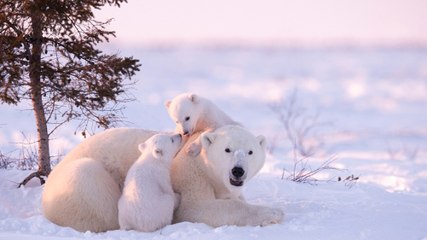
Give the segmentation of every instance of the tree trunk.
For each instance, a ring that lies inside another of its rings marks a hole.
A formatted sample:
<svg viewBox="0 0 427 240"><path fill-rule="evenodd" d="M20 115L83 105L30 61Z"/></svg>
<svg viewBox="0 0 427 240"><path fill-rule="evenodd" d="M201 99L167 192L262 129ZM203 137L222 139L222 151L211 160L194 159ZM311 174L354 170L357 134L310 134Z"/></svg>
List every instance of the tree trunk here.
<svg viewBox="0 0 427 240"><path fill-rule="evenodd" d="M42 96L41 73L41 59L43 39L42 30L42 15L36 4L31 10L32 34L32 47L30 59L30 67L29 71L30 83L31 99L35 116L38 135L38 168L37 172L30 174L23 182L19 184L19 187L24 185L34 177L38 177L43 185L44 181L42 176L48 176L51 171L49 144L49 138Z"/></svg>

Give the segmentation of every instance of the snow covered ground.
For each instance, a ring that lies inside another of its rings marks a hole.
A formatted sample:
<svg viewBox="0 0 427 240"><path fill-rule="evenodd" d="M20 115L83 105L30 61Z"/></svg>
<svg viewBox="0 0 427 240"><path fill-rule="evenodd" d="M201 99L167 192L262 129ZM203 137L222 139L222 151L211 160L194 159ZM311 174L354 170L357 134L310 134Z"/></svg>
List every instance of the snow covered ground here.
<svg viewBox="0 0 427 240"><path fill-rule="evenodd" d="M15 170L0 170L0 239L256 239L427 239L427 49L409 48L339 48L317 49L255 48L171 48L121 49L121 54L141 58L142 70L135 78L139 81L133 92L138 101L129 104L124 113L127 121L121 125L158 130L172 130L174 126L163 105L164 101L182 92L195 92L209 98L235 119L257 134L264 134L270 142L269 153L265 167L246 187L245 196L250 203L282 207L287 215L282 224L265 227L244 227L228 226L212 228L202 224L184 223L168 226L158 232L146 233L115 231L104 233L81 233L52 224L42 216L40 201L42 187L34 180L26 188L17 189L16 185L30 172ZM299 184L282 178L283 168L287 177L293 166L292 149L277 114L270 107L280 102L289 103L291 94L296 94L296 109L307 117L318 116L317 125L305 140L315 148L316 157L309 159L308 165L315 168L331 155L337 157L332 165L347 171L324 171L316 177L325 181L315 184ZM21 104L18 109L0 105L0 150L4 153L19 148L23 138L34 139L33 117L28 105ZM76 124L71 124L56 133L52 142L52 154L64 154L83 138L78 134L74 135ZM360 178L357 182L337 182L338 177L345 178L352 175ZM19 155L19 150L12 153Z"/></svg>

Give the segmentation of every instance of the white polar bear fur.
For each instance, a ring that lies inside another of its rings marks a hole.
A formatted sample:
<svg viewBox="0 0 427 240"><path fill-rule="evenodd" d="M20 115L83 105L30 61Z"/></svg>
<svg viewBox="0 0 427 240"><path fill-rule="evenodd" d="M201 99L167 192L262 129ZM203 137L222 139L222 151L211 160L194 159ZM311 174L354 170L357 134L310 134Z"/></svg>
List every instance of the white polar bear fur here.
<svg viewBox="0 0 427 240"><path fill-rule="evenodd" d="M46 182L42 196L42 202L43 212L46 218L58 225L71 227L77 230L98 232L119 229L118 214L118 202L123 184L127 171L140 154L137 146L156 133L140 129L120 128L111 129L88 138L76 147L54 168ZM235 145L241 148L260 146L260 150L257 150L256 167L252 163L248 164L248 175L245 180L246 183L264 161L264 144L261 137L256 138L241 127L233 126L225 126L223 130L218 128L215 132L219 134L211 148L203 149L200 155L193 157L181 150L173 160L171 168L171 178L174 191L181 195L181 201L178 208L175 212L173 222L189 221L194 222L202 222L212 226L231 225L263 225L280 222L283 217L283 213L280 209L251 205L238 198L240 191L234 191L235 186L229 186L224 177L215 179L223 174L218 173L219 167L214 173L210 173L215 166L209 162L221 162L224 152L220 150L214 160L209 158L216 156L211 151L220 142ZM198 139L200 132L192 135L190 140ZM187 141L186 146L191 142Z"/></svg>
<svg viewBox="0 0 427 240"><path fill-rule="evenodd" d="M227 125L236 125L240 126L240 123L236 122L209 100L193 93L184 93L175 97L171 100L166 101L165 105L170 117L176 124L176 131L184 135L190 135L195 132L212 131L220 127ZM184 149L186 152L193 157L199 155L201 148L201 144L200 139L196 139Z"/></svg>
<svg viewBox="0 0 427 240"><path fill-rule="evenodd" d="M207 99L191 93L183 93L166 102L165 105L169 114L169 115L176 124L177 130L181 134L185 135L208 130L213 130L226 125L240 125L234 121L213 103Z"/></svg>
<svg viewBox="0 0 427 240"><path fill-rule="evenodd" d="M128 169L140 155L139 145L157 132L140 129L116 128L99 133L86 139L69 152L59 164L54 167L47 180L42 195L42 205L44 216L57 225L71 227L82 232L87 231L100 232L119 229L118 214L118 209L117 205Z"/></svg>
<svg viewBox="0 0 427 240"><path fill-rule="evenodd" d="M248 204L240 196L242 186L233 186L230 180L233 167L238 166L244 168L245 174L242 179L244 184L254 176L263 166L265 159L265 138L261 136L256 137L241 127L233 125L229 125L217 129L213 132L197 133L193 134L187 142L186 146L200 136L203 148L201 154L197 156L190 156L183 151L179 152L172 163L171 174L174 191L180 193L181 201L174 215L174 222L188 221L193 222L201 222L216 227L224 225L233 225L244 226L248 225L261 226L281 222L283 218L283 212L279 209ZM225 148L229 148L230 152L226 152Z"/></svg>
<svg viewBox="0 0 427 240"><path fill-rule="evenodd" d="M178 202L173 191L170 178L170 166L173 158L180 148L182 139L180 134L156 134L143 143L139 145L139 150L141 151L141 155L129 170L125 180L122 196L120 198L118 204L119 224L121 229L130 230L136 230L146 232L152 232L172 223L174 207Z"/></svg>

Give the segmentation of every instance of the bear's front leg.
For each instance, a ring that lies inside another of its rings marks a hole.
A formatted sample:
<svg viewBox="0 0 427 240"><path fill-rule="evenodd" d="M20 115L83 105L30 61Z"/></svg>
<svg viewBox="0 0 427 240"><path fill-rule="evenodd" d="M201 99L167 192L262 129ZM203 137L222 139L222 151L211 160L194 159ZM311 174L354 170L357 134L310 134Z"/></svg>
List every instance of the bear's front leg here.
<svg viewBox="0 0 427 240"><path fill-rule="evenodd" d="M175 213L174 222L190 221L191 222L199 222L207 224L213 227L217 227L225 225L250 226L263 226L280 223L284 219L284 214L282 210L278 208L273 208L262 206L252 205L237 199L213 199L197 202L188 202L184 204L181 201L181 205Z"/></svg>

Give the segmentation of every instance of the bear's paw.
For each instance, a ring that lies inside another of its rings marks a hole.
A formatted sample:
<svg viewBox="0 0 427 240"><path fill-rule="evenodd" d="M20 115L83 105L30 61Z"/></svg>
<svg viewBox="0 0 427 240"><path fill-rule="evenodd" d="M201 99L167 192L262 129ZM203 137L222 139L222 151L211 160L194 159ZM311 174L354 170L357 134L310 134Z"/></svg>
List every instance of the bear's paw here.
<svg viewBox="0 0 427 240"><path fill-rule="evenodd" d="M284 217L284 213L283 213L282 209L278 208L270 208L266 207L259 216L262 218L260 226L265 226L273 224L277 224L282 222Z"/></svg>

